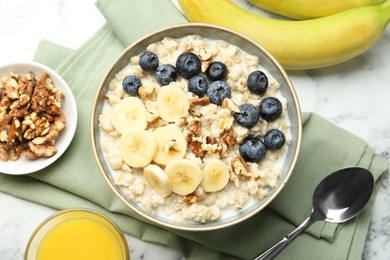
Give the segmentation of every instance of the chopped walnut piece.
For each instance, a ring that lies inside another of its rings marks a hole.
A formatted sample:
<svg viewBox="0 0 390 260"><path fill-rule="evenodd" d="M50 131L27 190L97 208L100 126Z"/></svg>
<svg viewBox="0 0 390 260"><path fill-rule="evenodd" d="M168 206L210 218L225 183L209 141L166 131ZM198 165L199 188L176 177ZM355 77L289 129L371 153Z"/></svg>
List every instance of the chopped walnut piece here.
<svg viewBox="0 0 390 260"><path fill-rule="evenodd" d="M238 106L233 102L234 101L228 98L224 98L226 99L223 99L222 103L222 107L225 108L226 108L233 112L237 112L237 113L241 111L239 110Z"/></svg>
<svg viewBox="0 0 390 260"><path fill-rule="evenodd" d="M51 145L45 143L43 144L34 144L33 142L29 142L28 145L31 151L39 157L49 157L57 153L57 148Z"/></svg>
<svg viewBox="0 0 390 260"><path fill-rule="evenodd" d="M42 112L40 115L42 116L40 117L43 117L47 119L47 120L50 124L54 123L56 118L63 116L60 114L56 116L50 114L46 112Z"/></svg>
<svg viewBox="0 0 390 260"><path fill-rule="evenodd" d="M201 61L201 72L206 72L211 62L212 55L211 54L204 45L199 47L195 47L193 51L198 55Z"/></svg>
<svg viewBox="0 0 390 260"><path fill-rule="evenodd" d="M138 92L141 98L147 98L151 96L157 92L159 87L157 84L148 82L150 83L148 83L143 85L139 88Z"/></svg>
<svg viewBox="0 0 390 260"><path fill-rule="evenodd" d="M20 153L19 149L12 148L10 151L10 160L15 161L18 159L19 159L20 155Z"/></svg>
<svg viewBox="0 0 390 260"><path fill-rule="evenodd" d="M196 119L195 119L191 121L187 124L187 126L189 130L190 131L196 135L199 135L201 131L201 124L200 120Z"/></svg>
<svg viewBox="0 0 390 260"><path fill-rule="evenodd" d="M216 144L217 142L216 138L215 137L207 136L206 137L206 143L209 144Z"/></svg>
<svg viewBox="0 0 390 260"><path fill-rule="evenodd" d="M205 73L206 72L208 68L211 63L211 59L207 60L201 60L201 72Z"/></svg>
<svg viewBox="0 0 390 260"><path fill-rule="evenodd" d="M234 153L231 163L231 168L232 166L233 171L237 176L240 175L247 176L245 177L250 177L251 175L249 166L247 164L243 158L238 153Z"/></svg>
<svg viewBox="0 0 390 260"><path fill-rule="evenodd" d="M194 137L194 133L190 132L186 135L185 139L186 138L187 143L190 143Z"/></svg>
<svg viewBox="0 0 390 260"><path fill-rule="evenodd" d="M24 94L22 94L19 99L19 101L17 105L18 108L22 107L26 105L27 105L30 100L30 97L28 95Z"/></svg>
<svg viewBox="0 0 390 260"><path fill-rule="evenodd" d="M6 94L11 100L15 100L19 98L19 93L17 89L15 88L17 87L15 87L10 84L6 84L5 86Z"/></svg>
<svg viewBox="0 0 390 260"><path fill-rule="evenodd" d="M206 106L206 105L210 104L210 101L208 97L206 96L199 98L194 98L190 99L190 107L193 107L198 105L202 106Z"/></svg>
<svg viewBox="0 0 390 260"><path fill-rule="evenodd" d="M147 121L147 129L157 127L161 120L161 118L160 117L156 117L150 121Z"/></svg>
<svg viewBox="0 0 390 260"><path fill-rule="evenodd" d="M192 194L189 194L185 196L182 199L182 201L189 204L193 204L197 202L198 201L198 197L196 195Z"/></svg>
<svg viewBox="0 0 390 260"><path fill-rule="evenodd" d="M202 149L202 142L197 140L193 140L189 145L191 149L191 150L196 156L201 158L205 156L206 152L203 150Z"/></svg>
<svg viewBox="0 0 390 260"><path fill-rule="evenodd" d="M9 159L8 148L6 144L1 142L0 143L0 160L3 161L7 161Z"/></svg>
<svg viewBox="0 0 390 260"><path fill-rule="evenodd" d="M8 139L8 134L6 130L2 130L0 133L0 142L6 142Z"/></svg>
<svg viewBox="0 0 390 260"><path fill-rule="evenodd" d="M46 142L47 142L46 138L42 137L37 137L35 138L31 141L35 144L42 144Z"/></svg>
<svg viewBox="0 0 390 260"><path fill-rule="evenodd" d="M47 86L49 86L48 81L48 73L43 73L38 79L38 83L33 92L31 100L31 108L37 113L46 112L52 115L56 115L60 114L61 110L60 100L63 96L62 92Z"/></svg>
<svg viewBox="0 0 390 260"><path fill-rule="evenodd" d="M1 91L0 90L0 95L1 101L0 99L0 104L2 107L6 107L7 108L11 106L12 102L12 101L9 97L5 95L1 95Z"/></svg>
<svg viewBox="0 0 390 260"><path fill-rule="evenodd" d="M206 48L205 46L201 46L199 49L199 54L198 54L201 60L203 61L210 60L212 55L211 54Z"/></svg>
<svg viewBox="0 0 390 260"><path fill-rule="evenodd" d="M236 143L236 138L231 130L226 131L226 130L222 132L221 135L223 142L230 147L234 146Z"/></svg>
<svg viewBox="0 0 390 260"><path fill-rule="evenodd" d="M34 90L34 87L35 89L37 83L35 78L34 73L33 75L30 71L30 75L31 73L32 75L31 81L28 82L25 90L24 88L22 93L27 95L30 99L30 101Z"/></svg>
<svg viewBox="0 0 390 260"><path fill-rule="evenodd" d="M192 153L196 156L200 158L202 158L205 156L206 152L202 150L202 142L194 138L194 134L190 132L190 133L187 134L186 139L190 148L191 148Z"/></svg>
<svg viewBox="0 0 390 260"><path fill-rule="evenodd" d="M0 122L0 130L2 130L6 127L5 126L9 125L12 119L12 116L11 116L7 114L6 114L2 116Z"/></svg>
<svg viewBox="0 0 390 260"><path fill-rule="evenodd" d="M20 107L16 106L12 109L10 113L13 117L22 118L26 116L30 113L28 109L29 108L29 104L25 104L24 106Z"/></svg>
<svg viewBox="0 0 390 260"><path fill-rule="evenodd" d="M213 155L218 155L219 158L222 158L223 156L223 146L221 143L217 143L209 144L205 139L201 147L204 152ZM208 137L204 138L207 139L207 138Z"/></svg>
<svg viewBox="0 0 390 260"><path fill-rule="evenodd" d="M43 135L47 134L50 127L50 125L49 121L45 118L44 117L42 118L37 118L39 119L34 122L29 123L29 127L24 133L23 137L28 140L30 140Z"/></svg>
<svg viewBox="0 0 390 260"><path fill-rule="evenodd" d="M56 117L54 122L50 127L50 129L45 138L53 144L54 144L55 140L58 136L60 132L64 129L66 125L66 121L65 116L61 113L60 115Z"/></svg>
<svg viewBox="0 0 390 260"><path fill-rule="evenodd" d="M27 147L27 148L21 151L20 155L24 157L25 158L30 159L34 159L38 157L37 154L36 154L33 152Z"/></svg>
<svg viewBox="0 0 390 260"><path fill-rule="evenodd" d="M18 137L19 133L18 126L20 126L20 124L17 118L13 118L10 125L8 133L8 137L7 144L12 146L12 145L16 143L17 139L16 138Z"/></svg>
<svg viewBox="0 0 390 260"><path fill-rule="evenodd" d="M47 80L49 76L48 73L42 73L38 79L38 83L42 88L46 88L46 86Z"/></svg>

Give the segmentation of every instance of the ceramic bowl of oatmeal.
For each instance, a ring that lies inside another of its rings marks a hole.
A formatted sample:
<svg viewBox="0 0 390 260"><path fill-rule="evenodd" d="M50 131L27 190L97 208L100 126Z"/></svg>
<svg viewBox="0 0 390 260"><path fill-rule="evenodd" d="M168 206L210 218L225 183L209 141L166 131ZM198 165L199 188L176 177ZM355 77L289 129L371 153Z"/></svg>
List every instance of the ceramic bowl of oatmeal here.
<svg viewBox="0 0 390 260"><path fill-rule="evenodd" d="M180 230L199 231L213 230L236 224L256 214L269 204L283 188L290 177L298 156L301 138L301 117L299 103L294 88L286 73L276 60L261 46L246 36L226 28L205 24L190 23L166 28L145 36L127 48L112 66L105 76L96 95L91 120L91 135L94 152L100 171L115 194L130 208L145 218L163 226Z"/></svg>

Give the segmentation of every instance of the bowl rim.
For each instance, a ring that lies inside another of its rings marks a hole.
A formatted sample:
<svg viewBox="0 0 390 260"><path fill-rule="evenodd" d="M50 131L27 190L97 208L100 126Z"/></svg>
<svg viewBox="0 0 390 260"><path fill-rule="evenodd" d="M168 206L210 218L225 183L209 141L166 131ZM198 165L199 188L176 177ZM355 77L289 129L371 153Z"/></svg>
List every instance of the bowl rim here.
<svg viewBox="0 0 390 260"><path fill-rule="evenodd" d="M302 121L300 105L296 91L291 81L286 72L279 62L261 45L251 38L237 31L222 26L204 23L183 23L165 27L147 34L137 40L125 48L111 65L109 69L103 77L97 91L93 104L91 115L90 128L92 145L95 158L101 173L111 189L120 200L125 203L125 205L145 219L162 226L166 228L171 228L176 230L193 231L208 231L220 229L237 224L253 216L269 205L285 186L290 178L297 161L301 145L302 131ZM156 34L160 34L169 31L187 27L205 27L213 29L220 30L236 35L253 44L265 54L275 66L285 80L288 88L294 101L294 107L297 114L297 137L296 148L292 157L291 165L286 173L285 177L278 187L275 187L273 193L267 196L268 197L267 201L252 211L233 220L217 225L208 226L200 223L196 226L179 226L180 223L168 222L155 218L147 214L147 213L132 205L116 190L115 185L110 180L101 163L96 146L96 134L94 130L96 125L95 116L96 107L99 101L99 94L103 87L106 79L114 69L115 66L130 49Z"/></svg>
<svg viewBox="0 0 390 260"><path fill-rule="evenodd" d="M91 209L87 208L69 208L71 209L66 209L58 211L59 212L54 213L42 221L35 229L32 234L31 234L25 249L24 256L24 260L28 260L28 254L33 241L40 230L47 224L54 219L67 214L77 212L84 212L100 217L108 222L109 226L110 224L118 234L120 238L120 242L123 244L125 253L125 260L129 260L130 258L130 253L128 244L125 236L123 232L117 224L110 218L106 215L96 210Z"/></svg>
<svg viewBox="0 0 390 260"><path fill-rule="evenodd" d="M65 96L63 103L67 104L69 114L65 114L63 107L62 110L66 118L66 127L60 134L58 138L61 138L61 148L63 149L58 149L58 152L51 157L43 158L44 157L33 160L22 158L10 163L20 163L20 166L17 171L9 169L1 169L0 174L13 175L24 175L37 172L53 164L64 154L71 144L75 135L77 129L78 115L78 110L76 101L74 95L70 86L61 75L51 68L41 63L33 61L18 61L10 63L0 64L0 73L14 67L25 67L26 74L30 70L34 72L34 70L40 70L48 73L52 81L55 88L64 92ZM26 162L29 164L34 164L34 166L26 167ZM60 141L56 139L57 147ZM7 162L0 162L0 164L7 164ZM54 83L55 82L59 83L61 87ZM24 159L24 162L19 161Z"/></svg>

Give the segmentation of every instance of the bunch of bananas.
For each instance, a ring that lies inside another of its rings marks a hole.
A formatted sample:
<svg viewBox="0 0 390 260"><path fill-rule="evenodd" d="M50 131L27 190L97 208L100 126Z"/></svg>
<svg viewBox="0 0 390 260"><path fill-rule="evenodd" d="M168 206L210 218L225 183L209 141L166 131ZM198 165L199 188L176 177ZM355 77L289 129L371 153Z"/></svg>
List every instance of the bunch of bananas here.
<svg viewBox="0 0 390 260"><path fill-rule="evenodd" d="M282 20L263 17L241 8L230 0L178 0L183 11L190 22L203 22L227 27L242 33L250 37L266 48L282 65L287 70L298 70L318 68L337 64L348 60L366 51L379 39L390 20L390 0L300 0L248 0L252 3L266 10L292 18L305 20Z"/></svg>

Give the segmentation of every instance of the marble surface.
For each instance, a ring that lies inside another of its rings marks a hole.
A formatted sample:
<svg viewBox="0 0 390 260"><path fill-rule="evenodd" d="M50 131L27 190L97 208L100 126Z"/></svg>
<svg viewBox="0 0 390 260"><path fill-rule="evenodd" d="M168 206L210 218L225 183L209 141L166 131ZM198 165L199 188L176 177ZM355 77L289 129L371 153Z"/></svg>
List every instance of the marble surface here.
<svg viewBox="0 0 390 260"><path fill-rule="evenodd" d="M297 91L303 111L313 111L366 140L377 152L390 162L390 26L388 26L380 40L367 52L352 60L342 64L322 69L292 72L288 72ZM95 6L95 0L38 0L34 1L24 0L0 0L0 64L18 61L30 61L40 40L47 39L71 48L76 48L84 42L104 23L104 19ZM24 250L30 235L39 223L56 211L52 209L0 193L0 259L6 260L23 259ZM388 172L384 178L375 204L373 216L364 252L363 259L390 259L390 180ZM143 242L130 236L126 236L131 249L131 259L183 259L181 255L163 246ZM264 13L242 0L234 0L239 4L257 13Z"/></svg>

